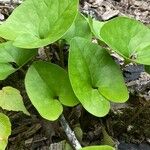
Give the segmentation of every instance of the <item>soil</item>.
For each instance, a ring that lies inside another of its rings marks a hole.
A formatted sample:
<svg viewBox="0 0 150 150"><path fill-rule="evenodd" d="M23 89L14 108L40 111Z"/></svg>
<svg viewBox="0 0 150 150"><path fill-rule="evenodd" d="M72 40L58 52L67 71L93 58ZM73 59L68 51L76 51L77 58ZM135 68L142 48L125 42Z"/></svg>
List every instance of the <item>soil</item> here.
<svg viewBox="0 0 150 150"><path fill-rule="evenodd" d="M145 72L143 66L140 66L131 64L122 69L123 71L126 83L130 92L130 97L129 101L123 104L112 104L112 108L110 112L106 117L102 118L98 118L91 115L84 110L80 105L74 108L64 108L64 115L69 123L72 129L75 129L80 142L83 146L90 145L99 145L104 143L103 139L106 135L103 129L105 128L106 133L111 137L111 145L113 142L117 146L119 150L150 150L150 75ZM10 117L12 125L12 134L9 138L9 142L7 150L61 150L64 144L65 143L61 141L67 140L65 134L60 125L59 121L51 122L46 120L42 118L31 104L29 99L25 91L24 84L24 73L19 70L15 73L10 76L4 81L0 81L0 86L1 88L8 85L16 88L20 90L23 97L25 105L31 114L31 117L27 116L20 112L12 112L2 111ZM107 0L80 0L80 9L83 14L87 15L87 14L101 21L105 21L118 16L127 16L132 17L142 22L147 25L150 25L150 0ZM3 4L1 2L0 9L0 21L3 22L10 14L17 5L13 3ZM50 56L55 63L60 64L57 52L51 52ZM39 53L38 59L45 59L44 54ZM31 62L22 68L26 71L28 67ZM64 56L67 57L67 53L64 48ZM48 50L48 47L45 49Z"/></svg>

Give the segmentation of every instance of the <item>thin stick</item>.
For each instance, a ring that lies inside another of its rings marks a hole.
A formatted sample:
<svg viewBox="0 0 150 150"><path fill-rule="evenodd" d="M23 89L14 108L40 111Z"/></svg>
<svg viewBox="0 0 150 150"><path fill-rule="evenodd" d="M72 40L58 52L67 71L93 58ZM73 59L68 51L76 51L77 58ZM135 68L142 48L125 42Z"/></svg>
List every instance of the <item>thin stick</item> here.
<svg viewBox="0 0 150 150"><path fill-rule="evenodd" d="M0 4L21 4L22 2L22 0L0 0Z"/></svg>
<svg viewBox="0 0 150 150"><path fill-rule="evenodd" d="M67 136L70 143L71 143L75 150L78 150L82 148L81 145L77 139L74 133L74 130L73 132L69 125L64 116L62 115L61 114L60 121L61 125L65 132Z"/></svg>

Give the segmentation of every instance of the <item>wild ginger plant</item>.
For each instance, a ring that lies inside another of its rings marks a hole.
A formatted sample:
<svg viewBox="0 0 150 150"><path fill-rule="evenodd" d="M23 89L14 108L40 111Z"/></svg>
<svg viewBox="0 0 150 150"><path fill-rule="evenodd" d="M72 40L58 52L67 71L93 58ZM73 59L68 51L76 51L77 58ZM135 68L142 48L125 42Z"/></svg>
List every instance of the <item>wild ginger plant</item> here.
<svg viewBox="0 0 150 150"><path fill-rule="evenodd" d="M25 83L26 91L32 103L42 117L48 120L53 121L57 120L63 112L63 106L72 107L80 104L91 114L98 117L102 117L108 114L110 109L110 102L121 103L126 102L129 97L128 91L124 81L122 73L119 66L112 58L109 52L98 43L102 43L106 45L125 59L125 62L131 62L145 65L149 67L150 63L149 55L150 57L150 29L136 20L125 17L118 17L106 22L100 22L93 19L85 18L78 10L78 0L27 0L16 8L6 21L0 26L0 36L7 41L0 44L0 80L4 80L11 74L18 70L30 60L37 55L37 49L46 46L56 43L61 47L62 41L69 45L68 69L62 67L50 62L41 61L36 61L29 67L25 77ZM11 132L10 123L8 117L3 114L0 114L0 126L0 138L0 145L3 143L1 150L4 150L7 144L7 139ZM18 107L9 106L10 97L7 97L8 107L4 107L4 105L0 105L4 109L18 111L22 111L28 114L22 102L15 100L14 101ZM113 148L109 146L84 147L83 150L113 150ZM16 93L14 89L11 92L11 96L14 98ZM3 104L3 95L0 95L0 104ZM92 42L92 38L95 38L100 42L96 43ZM64 49L60 48L60 54ZM11 64L15 63L15 67Z"/></svg>

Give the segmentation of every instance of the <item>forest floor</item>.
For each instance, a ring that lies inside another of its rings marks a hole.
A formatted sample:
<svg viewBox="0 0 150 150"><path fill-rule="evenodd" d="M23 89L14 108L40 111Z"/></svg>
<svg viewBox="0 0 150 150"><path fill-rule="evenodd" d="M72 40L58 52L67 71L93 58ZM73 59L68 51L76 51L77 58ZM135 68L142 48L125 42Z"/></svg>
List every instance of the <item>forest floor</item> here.
<svg viewBox="0 0 150 150"><path fill-rule="evenodd" d="M124 104L112 104L112 108L110 112L106 117L102 118L98 118L91 115L84 110L81 105L74 108L65 108L64 115L69 123L72 129L76 130L77 136L79 140L83 146L90 145L95 145L106 144L106 141L101 139L104 139L109 136L109 143L117 145L119 150L150 150L150 75L145 72L143 66L131 65L127 65L123 70L124 75L126 83L130 92L130 97L129 101ZM41 118L37 111L33 107L30 102L26 94L24 86L24 74L20 71L19 71L9 77L4 81L0 81L0 86L1 88L8 85L16 88L20 90L27 108L32 115L31 116L27 116L20 112L17 113L13 112L4 112L9 116L11 120L12 126L12 134L9 138L9 142L7 150L63 150L65 143L66 138L65 134L60 125L59 121L51 122ZM146 25L150 26L150 0L86 0L81 0L80 9L83 14L87 15L87 14L101 21L105 21L118 16L127 16L132 17L142 22ZM13 3L3 4L0 0L0 22L3 22L10 14L17 5Z"/></svg>

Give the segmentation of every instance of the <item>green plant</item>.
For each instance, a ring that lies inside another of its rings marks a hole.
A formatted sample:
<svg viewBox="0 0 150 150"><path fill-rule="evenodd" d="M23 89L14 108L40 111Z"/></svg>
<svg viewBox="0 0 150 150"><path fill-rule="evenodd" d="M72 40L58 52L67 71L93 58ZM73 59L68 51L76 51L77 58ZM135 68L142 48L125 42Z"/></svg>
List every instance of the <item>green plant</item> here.
<svg viewBox="0 0 150 150"><path fill-rule="evenodd" d="M114 19L113 19L105 24L101 29L100 34L100 35L105 43L120 55L124 57L127 62L140 63L138 64L150 65L150 58L149 60L150 52L150 41L149 43L150 35L150 29L139 22L135 20L124 17L119 17Z"/></svg>
<svg viewBox="0 0 150 150"><path fill-rule="evenodd" d="M22 96L21 96L19 91L17 89L7 86L8 87L4 87L1 91L0 89L0 107L5 110L14 111L22 111L27 115L29 115L29 113L26 109L24 105L22 100ZM4 150L5 149L8 142L8 138L11 133L11 124L8 117L5 114L1 113L0 114L0 150Z"/></svg>
<svg viewBox="0 0 150 150"><path fill-rule="evenodd" d="M11 133L11 125L8 117L2 113L0 113L0 149L3 150L5 149L8 142L8 138Z"/></svg>
<svg viewBox="0 0 150 150"><path fill-rule="evenodd" d="M102 146L90 146L82 148L81 150L115 150L115 149L109 146L104 145Z"/></svg>
<svg viewBox="0 0 150 150"><path fill-rule="evenodd" d="M101 44L108 45L113 50L124 58L126 63L132 62L146 65L150 65L150 61L149 57L150 53L150 44L149 40L150 36L150 29L139 22L129 18L123 17L116 18L104 23L94 20L90 18L86 18L78 12L78 0L27 0L17 7L7 20L0 26L0 36L8 41L0 44L0 80L4 80L11 74L19 69L35 56L36 56L38 48L55 43L59 48L61 61L64 63L63 56L63 47L65 43L69 44L68 74L63 63L63 68L49 62L35 61L28 69L25 79L25 83L26 91L32 103L43 118L52 121L57 120L63 111L63 105L71 107L81 103L86 110L97 117L102 117L109 113L110 105L109 101L120 103L127 101L129 96L119 65L115 63L110 54L110 49L102 48ZM20 103L20 96L15 102L17 107L9 106L9 104L4 105L4 101L9 103L11 97L3 97L7 90L11 90L11 96L16 97L17 92L11 88L4 88L4 93L0 94L0 106L4 109L22 111L28 114L22 103ZM8 118L3 114L1 114L0 121L4 123L1 129L4 128L9 129L2 135L0 134L0 138L2 136L6 136L6 140L10 134L10 124ZM107 146L102 146L100 147L82 148L85 149L105 149L109 150L114 148ZM92 43L92 37L97 37L98 43ZM5 146L0 149L4 150Z"/></svg>
<svg viewBox="0 0 150 150"><path fill-rule="evenodd" d="M145 71L150 74L150 66L146 65L145 66Z"/></svg>
<svg viewBox="0 0 150 150"><path fill-rule="evenodd" d="M43 117L49 120L56 120L62 113L63 109L62 104L68 106L74 106L79 103L78 102L78 101L72 90L69 80L68 74L65 71L65 70L54 64L52 64L45 62L34 62L27 72L25 81L26 89L27 92L30 99L32 103L37 109L41 115Z"/></svg>
<svg viewBox="0 0 150 150"><path fill-rule="evenodd" d="M5 79L11 74L19 69L28 61L34 56L37 54L37 50L35 49L30 49L30 50L18 48L13 46L12 41L7 41L9 42L1 43L0 46L0 80L4 80Z"/></svg>

